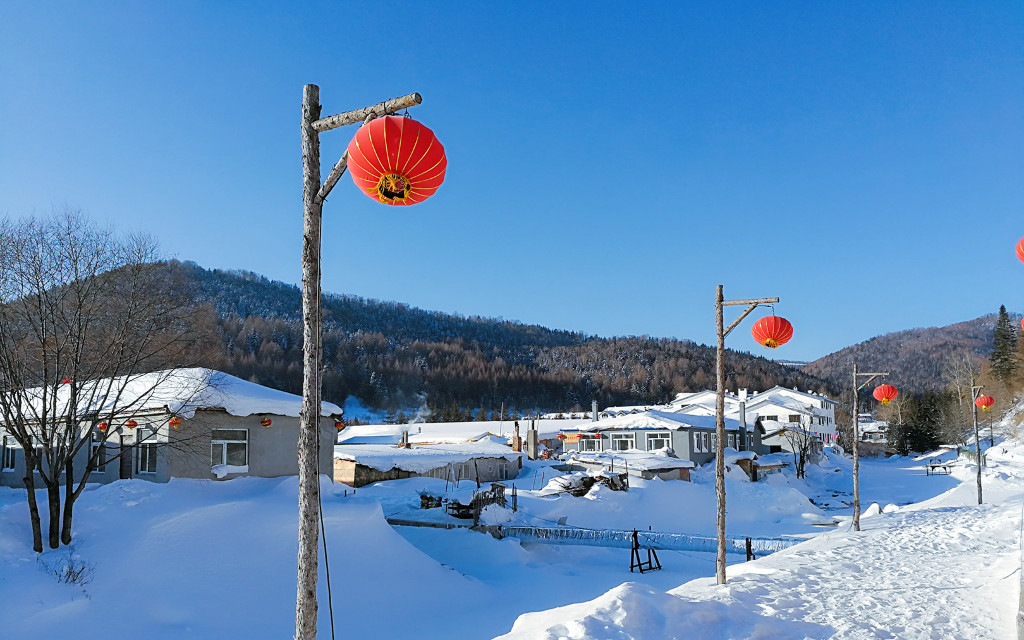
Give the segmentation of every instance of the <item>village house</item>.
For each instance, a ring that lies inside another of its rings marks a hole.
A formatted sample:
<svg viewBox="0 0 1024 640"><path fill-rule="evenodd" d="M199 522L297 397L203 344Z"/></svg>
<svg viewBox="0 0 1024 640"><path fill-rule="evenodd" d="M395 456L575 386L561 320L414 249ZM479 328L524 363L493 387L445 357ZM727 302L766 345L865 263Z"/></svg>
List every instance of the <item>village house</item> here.
<svg viewBox="0 0 1024 640"><path fill-rule="evenodd" d="M564 453L624 452L629 451L651 452L669 450L673 457L700 465L713 461L716 441L715 416L653 410L637 414L628 414L591 423L561 433ZM756 452L761 451L761 434L752 428L741 425L738 420L726 417L725 422L726 446L736 449L741 448Z"/></svg>
<svg viewBox="0 0 1024 640"><path fill-rule="evenodd" d="M89 442L74 459L75 480L79 480L93 451L100 450L100 465L90 474L89 482L105 483L133 477L162 483L174 478L223 479L245 476L274 477L298 474L297 447L302 397L261 386L218 371L195 368L150 373L125 379L89 382L95 388L120 390L116 397L93 393L88 407L80 407L77 414L88 418L79 427ZM24 452L0 423L0 485L23 488L26 473ZM319 464L324 473L332 473L332 450L343 409L325 401L321 408Z"/></svg>

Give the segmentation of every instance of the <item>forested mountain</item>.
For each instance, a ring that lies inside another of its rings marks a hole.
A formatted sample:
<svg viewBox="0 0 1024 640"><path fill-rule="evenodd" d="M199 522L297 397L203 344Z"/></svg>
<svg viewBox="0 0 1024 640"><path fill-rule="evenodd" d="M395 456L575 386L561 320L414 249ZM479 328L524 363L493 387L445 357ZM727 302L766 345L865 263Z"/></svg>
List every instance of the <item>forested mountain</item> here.
<svg viewBox="0 0 1024 640"><path fill-rule="evenodd" d="M711 388L714 384L714 348L683 341L642 337L604 338L507 321L426 311L398 303L327 294L323 296L324 318L324 398L339 403L352 394L371 406L385 408L414 406L425 400L430 406L496 409L503 403L520 411L587 409L594 398L602 405L654 403L668 400L677 392ZM196 303L212 307L209 331L218 333L223 349L208 356L204 364L265 385L297 393L300 389L302 336L299 288L247 272L208 270L193 263L171 263L177 273L187 284ZM766 389L776 384L825 391L822 381L769 360L744 353L728 351L726 361L729 388Z"/></svg>
<svg viewBox="0 0 1024 640"><path fill-rule="evenodd" d="M987 358L992 351L997 315L989 314L972 320L941 327L921 328L889 333L843 349L805 365L801 371L826 380L830 386L846 389L852 386L852 369L855 359L862 371L890 371L890 381L902 390L917 392L942 389L947 383L946 369L949 356L964 351ZM1019 325L1020 319L1017 315L1015 323Z"/></svg>

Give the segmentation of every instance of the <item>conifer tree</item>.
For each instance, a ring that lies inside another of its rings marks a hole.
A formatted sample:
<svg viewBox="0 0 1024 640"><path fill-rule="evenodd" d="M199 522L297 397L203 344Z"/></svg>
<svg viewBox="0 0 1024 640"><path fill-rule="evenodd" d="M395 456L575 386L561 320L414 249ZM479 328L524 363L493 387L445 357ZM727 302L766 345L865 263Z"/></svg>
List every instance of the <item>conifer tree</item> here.
<svg viewBox="0 0 1024 640"><path fill-rule="evenodd" d="M993 338L993 351L990 358L993 374L1004 383L1008 383L1012 378L1017 366L1016 355L1017 338L1016 329L1005 309L1005 305L1001 305Z"/></svg>

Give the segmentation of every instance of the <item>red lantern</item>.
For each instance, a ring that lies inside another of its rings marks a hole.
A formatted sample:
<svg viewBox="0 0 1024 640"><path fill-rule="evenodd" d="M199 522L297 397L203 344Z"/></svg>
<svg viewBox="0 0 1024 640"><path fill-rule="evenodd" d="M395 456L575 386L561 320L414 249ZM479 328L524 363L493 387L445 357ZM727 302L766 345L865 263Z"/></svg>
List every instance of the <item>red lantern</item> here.
<svg viewBox="0 0 1024 640"><path fill-rule="evenodd" d="M263 418L260 423L262 427L267 427L271 426L272 422L273 421L269 418Z"/></svg>
<svg viewBox="0 0 1024 640"><path fill-rule="evenodd" d="M783 318L774 315L762 318L755 323L752 328L752 335L757 342L762 345L769 348L775 348L789 341L793 334L793 328L790 322Z"/></svg>
<svg viewBox="0 0 1024 640"><path fill-rule="evenodd" d="M407 117L385 116L373 120L359 129L348 147L348 169L356 185L366 194L382 203L393 205L409 205L421 202L435 193L444 180L447 162L443 147L430 129Z"/></svg>
<svg viewBox="0 0 1024 640"><path fill-rule="evenodd" d="M61 383L64 384L69 384L73 382L72 378L68 377L66 377L62 379Z"/></svg>
<svg viewBox="0 0 1024 640"><path fill-rule="evenodd" d="M565 440L567 436L564 434L560 433L557 435L557 439L561 440Z"/></svg>
<svg viewBox="0 0 1024 640"><path fill-rule="evenodd" d="M134 420L128 420L124 425L130 429L133 429L137 427L138 423Z"/></svg>
<svg viewBox="0 0 1024 640"><path fill-rule="evenodd" d="M176 429L179 428L183 421L180 417L174 416L169 419L168 423L171 427Z"/></svg>
<svg viewBox="0 0 1024 640"><path fill-rule="evenodd" d="M987 395L983 395L978 397L975 401L975 405L980 408L984 411L988 411L992 407L994 403L994 398Z"/></svg>
<svg viewBox="0 0 1024 640"><path fill-rule="evenodd" d="M345 424L341 421L336 421L334 427L339 431L343 430L345 428Z"/></svg>
<svg viewBox="0 0 1024 640"><path fill-rule="evenodd" d="M1021 238L1016 247L1016 254L1018 258L1022 262L1024 262L1024 238Z"/></svg>
<svg viewBox="0 0 1024 640"><path fill-rule="evenodd" d="M100 431L105 433L108 428L108 424L105 422L101 422L96 425L96 428Z"/></svg>
<svg viewBox="0 0 1024 640"><path fill-rule="evenodd" d="M898 394L897 390L893 385L883 384L876 388L873 393L874 398L883 404L890 404L892 400L896 398Z"/></svg>

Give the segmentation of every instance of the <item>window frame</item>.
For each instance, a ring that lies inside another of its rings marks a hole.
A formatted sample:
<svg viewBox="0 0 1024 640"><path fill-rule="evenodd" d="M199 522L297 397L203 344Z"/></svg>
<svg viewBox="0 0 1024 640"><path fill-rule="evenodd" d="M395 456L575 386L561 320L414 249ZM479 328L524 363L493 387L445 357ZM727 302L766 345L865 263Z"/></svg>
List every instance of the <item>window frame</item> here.
<svg viewBox="0 0 1024 640"><path fill-rule="evenodd" d="M92 472L95 473L106 473L106 466L109 461L105 459L106 444L103 440L97 441L94 435L90 435L90 452L91 458L96 460L96 465ZM100 452L97 454L97 449Z"/></svg>
<svg viewBox="0 0 1024 640"><path fill-rule="evenodd" d="M155 442L140 442L135 446L136 450L135 461L135 473L140 474L151 475L157 472L157 448L158 444ZM145 468L142 466L145 461Z"/></svg>
<svg viewBox="0 0 1024 640"><path fill-rule="evenodd" d="M579 451L584 452L600 452L604 449L602 444L603 438L580 438L577 442Z"/></svg>
<svg viewBox="0 0 1024 640"><path fill-rule="evenodd" d="M672 448L672 443L671 432L667 431L659 431L655 432L650 432L646 434L645 443L647 451L654 451ZM654 440L663 440L667 443L665 447L656 448L652 448L651 443Z"/></svg>
<svg viewBox="0 0 1024 640"><path fill-rule="evenodd" d="M224 429L211 429L211 468L220 465L238 467L248 467L250 462L249 453L249 438L250 434L248 428L226 428ZM245 462L241 465L231 465L228 461L228 444L238 444L240 443L245 445ZM228 431L245 433L245 440L221 438L215 437L215 432L223 432ZM214 449L219 445L221 446L221 462L215 462L213 458Z"/></svg>
<svg viewBox="0 0 1024 640"><path fill-rule="evenodd" d="M625 432L623 433L616 433L610 434L610 451L624 451L632 449L636 449L636 432ZM628 446L624 448L620 448L616 446L616 442L631 442L633 446Z"/></svg>
<svg viewBox="0 0 1024 640"><path fill-rule="evenodd" d="M0 472L7 471L15 471L16 463L16 448L12 446L15 441L13 437L4 435L0 441Z"/></svg>

